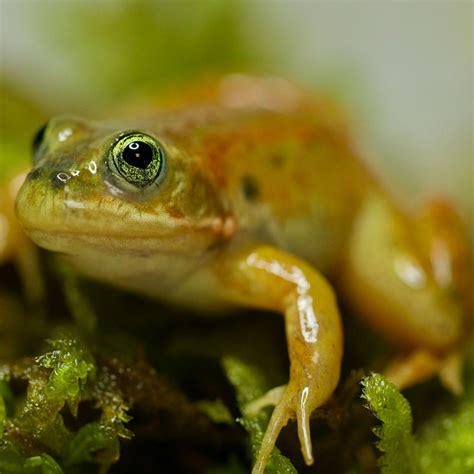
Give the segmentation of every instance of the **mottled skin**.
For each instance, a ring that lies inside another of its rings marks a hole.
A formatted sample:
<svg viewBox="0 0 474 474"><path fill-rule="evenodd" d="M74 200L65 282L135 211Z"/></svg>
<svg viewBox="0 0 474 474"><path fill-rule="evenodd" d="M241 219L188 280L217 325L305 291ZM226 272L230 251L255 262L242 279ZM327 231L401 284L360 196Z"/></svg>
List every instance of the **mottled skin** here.
<svg viewBox="0 0 474 474"><path fill-rule="evenodd" d="M276 405L253 471L261 474L280 431L290 418L296 418L303 455L308 464L313 462L309 425L310 413L328 399L338 383L343 345L341 324L333 288L357 313L409 354L389 367L389 374L401 387L440 371L444 381L454 389L459 389L456 352L464 335L470 272L464 230L454 211L442 201L429 204L421 217L407 216L364 169L336 110L279 79L230 76L208 87L170 99L165 107L129 120L98 124L63 117L51 120L36 152L33 166L17 198L17 214L28 235L40 246L62 254L82 273L117 286L209 312L225 314L225 307L238 305L272 310L284 314L291 368L288 385L255 402L253 409L272 402ZM166 173L161 182L138 190L114 173L108 164L109 150L116 137L125 130L145 131L160 141L166 153Z"/></svg>

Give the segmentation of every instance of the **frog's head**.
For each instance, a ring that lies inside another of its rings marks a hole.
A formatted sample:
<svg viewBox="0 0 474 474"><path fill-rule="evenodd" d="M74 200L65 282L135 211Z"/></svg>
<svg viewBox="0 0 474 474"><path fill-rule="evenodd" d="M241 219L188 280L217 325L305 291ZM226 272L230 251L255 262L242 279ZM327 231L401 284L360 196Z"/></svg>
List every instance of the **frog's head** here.
<svg viewBox="0 0 474 474"><path fill-rule="evenodd" d="M93 276L108 280L124 278L153 271L155 277L161 266L167 274L191 271L189 266L199 261L223 240L231 227L216 189L200 164L199 157L193 157L167 137L155 134L153 130L122 129L94 124L72 118L57 118L50 121L38 131L33 141L33 166L20 191L17 200L17 214L27 233L41 247L67 255L85 272Z"/></svg>

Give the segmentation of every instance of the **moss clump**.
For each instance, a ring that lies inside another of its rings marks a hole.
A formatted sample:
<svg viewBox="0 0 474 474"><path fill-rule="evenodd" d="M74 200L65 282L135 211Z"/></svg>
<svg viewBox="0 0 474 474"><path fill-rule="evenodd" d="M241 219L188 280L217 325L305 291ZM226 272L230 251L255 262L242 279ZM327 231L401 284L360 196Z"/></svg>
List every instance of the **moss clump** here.
<svg viewBox="0 0 474 474"><path fill-rule="evenodd" d="M106 472L120 457L120 440L132 439L133 433L126 426L132 419L131 413L146 412L149 420L153 421L153 415L165 413L180 420L183 427L191 424L191 418L202 434L211 424L198 405L192 402L165 379L160 377L144 360L124 361L93 349L95 344L85 343L77 333L61 330L47 342L47 352L35 358L27 358L0 367L0 472L4 474L15 473ZM138 432L141 426L135 425Z"/></svg>
<svg viewBox="0 0 474 474"><path fill-rule="evenodd" d="M378 449L384 454L378 459L382 474L395 474L400 472L422 474L471 474L474 469L474 379L474 357L467 355L466 386L465 393L460 401L436 413L421 426L419 431L414 434L412 430L413 420L409 402L397 389L380 374L373 374L363 379L363 398L368 401L369 407L383 424L373 430L380 439L377 443Z"/></svg>

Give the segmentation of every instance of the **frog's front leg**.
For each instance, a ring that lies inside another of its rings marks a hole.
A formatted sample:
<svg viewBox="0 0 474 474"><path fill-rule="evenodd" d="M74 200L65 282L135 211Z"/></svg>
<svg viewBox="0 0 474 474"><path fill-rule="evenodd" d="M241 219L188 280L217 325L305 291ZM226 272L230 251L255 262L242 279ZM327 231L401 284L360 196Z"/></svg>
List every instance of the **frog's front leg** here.
<svg viewBox="0 0 474 474"><path fill-rule="evenodd" d="M14 204L17 193L25 177L25 173L21 173L1 183L0 192L0 265L6 262L14 262L21 280L26 301L32 305L39 305L44 301L45 292L43 278L41 271L38 250L33 243L26 235L20 225L15 215Z"/></svg>
<svg viewBox="0 0 474 474"><path fill-rule="evenodd" d="M307 464L312 464L313 458L309 424L309 419L312 412L329 398L337 384L339 379L343 345L341 322L334 294L329 284L317 271L300 259L277 249L266 246L256 246L220 259L215 266L220 296L227 301L244 306L270 310L284 314L290 364L290 375L289 382L276 405L268 426L252 474L262 473L280 432L290 419L296 418L302 452Z"/></svg>

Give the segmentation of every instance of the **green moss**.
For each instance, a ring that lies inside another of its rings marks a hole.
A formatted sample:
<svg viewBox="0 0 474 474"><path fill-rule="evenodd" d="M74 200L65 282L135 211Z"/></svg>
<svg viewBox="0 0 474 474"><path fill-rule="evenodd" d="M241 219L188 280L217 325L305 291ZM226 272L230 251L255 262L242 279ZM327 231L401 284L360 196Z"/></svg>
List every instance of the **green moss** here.
<svg viewBox="0 0 474 474"><path fill-rule="evenodd" d="M462 402L453 412L438 415L423 426L418 438L420 464L423 472L433 474L472 474L474 470L474 400Z"/></svg>
<svg viewBox="0 0 474 474"><path fill-rule="evenodd" d="M4 426L4 436L0 446L0 472L32 472L51 473L62 472L60 466L93 462L105 468L118 459L119 446L118 437L130 436L121 423L130 420L125 414L127 408L118 391L113 399L113 404L99 398L96 384L100 384L102 390L104 382L97 374L96 363L90 351L77 335L61 330L55 338L48 341L49 351L35 359L26 359L3 370L3 383L17 381L26 381L28 385L24 402L19 404L15 414L7 418L3 396L1 399L3 408L1 419ZM79 402L90 400L101 408L100 420L84 424L77 431L66 426L65 418L77 419ZM99 451L101 456L94 457Z"/></svg>
<svg viewBox="0 0 474 474"><path fill-rule="evenodd" d="M44 388L44 394L48 400L48 403L56 405L60 407L66 402L73 415L77 415L77 406L81 396L81 392L83 387L89 378L93 379L95 375L95 367L92 356L86 346L77 339L66 333L61 333L54 339L47 341L53 350L37 358L36 361L40 366L51 370L46 386Z"/></svg>
<svg viewBox="0 0 474 474"><path fill-rule="evenodd" d="M11 447L4 446L0 446L0 473L5 474L63 474L63 470L52 457L45 453L27 458L21 455Z"/></svg>
<svg viewBox="0 0 474 474"><path fill-rule="evenodd" d="M52 457L46 454L40 454L42 455L31 457L26 460L24 464L24 468L26 472L37 472L43 474L63 474L63 470L61 468Z"/></svg>
<svg viewBox="0 0 474 474"><path fill-rule="evenodd" d="M379 374L372 374L363 380L363 398L367 400L371 409L382 424L373 430L380 439L377 443L377 447L383 454L379 460L382 474L411 473L434 474L471 474L474 470L474 355L472 351L466 355L467 367L465 377L466 383L465 392L461 400L456 400L432 415L420 428L416 434L412 432L412 416L409 403L399 392L396 387Z"/></svg>
<svg viewBox="0 0 474 474"><path fill-rule="evenodd" d="M376 417L382 421L382 425L375 428L374 433L381 439L377 443L377 447L383 454L379 461L382 473L386 474L411 473L420 473L417 461L415 444L412 434L412 415L409 403L400 393L395 386L379 374L373 374L363 379L363 398L367 400Z"/></svg>
<svg viewBox="0 0 474 474"><path fill-rule="evenodd" d="M424 473L437 474L472 474L474 470L474 345L467 350L465 361L464 381L465 381L464 394L448 408L442 410L424 423L419 432L417 438L419 449L420 464Z"/></svg>

